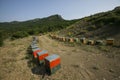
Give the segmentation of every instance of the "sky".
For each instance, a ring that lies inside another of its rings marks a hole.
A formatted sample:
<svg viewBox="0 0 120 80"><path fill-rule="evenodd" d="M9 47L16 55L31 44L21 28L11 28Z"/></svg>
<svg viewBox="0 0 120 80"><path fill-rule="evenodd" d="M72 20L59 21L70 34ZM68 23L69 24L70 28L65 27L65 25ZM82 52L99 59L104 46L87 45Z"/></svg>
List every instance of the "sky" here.
<svg viewBox="0 0 120 80"><path fill-rule="evenodd" d="M0 22L4 22L19 21L24 21L32 19L39 18L47 17L52 15L57 14L61 15L64 19L69 20L74 19L78 19L83 17L92 15L96 13L103 12L114 9L115 7L120 6L120 0L0 0Z"/></svg>

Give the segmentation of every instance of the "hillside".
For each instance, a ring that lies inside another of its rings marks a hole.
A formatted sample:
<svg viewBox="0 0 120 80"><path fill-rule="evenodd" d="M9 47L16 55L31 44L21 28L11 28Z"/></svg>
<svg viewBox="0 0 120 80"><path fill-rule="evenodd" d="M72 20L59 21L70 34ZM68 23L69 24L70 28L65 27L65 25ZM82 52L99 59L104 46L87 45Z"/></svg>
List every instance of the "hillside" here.
<svg viewBox="0 0 120 80"><path fill-rule="evenodd" d="M3 40L7 38L11 38L12 40L20 38L26 37L30 35L37 35L41 33L43 34L44 33L55 31L63 29L72 24L76 22L77 21L79 20L65 20L59 15L54 15L47 17L39 19L41 18L39 18L35 19L21 22L17 21L9 22L0 23L0 37L1 35L0 40L0 46L4 45L3 44Z"/></svg>
<svg viewBox="0 0 120 80"><path fill-rule="evenodd" d="M25 34L32 35L42 33L54 31L62 29L72 24L78 20L65 20L59 15L53 15L48 17L42 18L41 19L39 18L35 19L21 22L17 21L9 22L0 23L0 32L3 33L4 37L8 37L7 38L10 36L15 35L13 34L17 34L19 33L24 35Z"/></svg>
<svg viewBox="0 0 120 80"><path fill-rule="evenodd" d="M59 33L59 35L62 35L72 37L80 37L84 36L90 38L99 38L101 39L110 37L118 39L120 39L120 7L116 7L115 9L107 12L104 12L98 13L94 15L89 16L81 19L77 22L75 24L71 25L68 27L66 28L68 29L61 30Z"/></svg>

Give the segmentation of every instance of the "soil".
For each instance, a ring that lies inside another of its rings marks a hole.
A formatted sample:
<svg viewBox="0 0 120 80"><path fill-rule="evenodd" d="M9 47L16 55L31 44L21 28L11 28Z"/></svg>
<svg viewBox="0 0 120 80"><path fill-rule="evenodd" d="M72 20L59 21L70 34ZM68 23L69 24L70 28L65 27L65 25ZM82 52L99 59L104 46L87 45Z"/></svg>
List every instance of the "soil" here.
<svg viewBox="0 0 120 80"><path fill-rule="evenodd" d="M51 75L46 74L44 67L41 67L32 63L35 61L31 61L31 58L28 58L28 52L27 50L32 41L32 37L25 38L12 41L6 40L4 46L0 48L0 80L120 80L120 61L119 63L120 57L120 53L118 52L117 57L109 57L108 52L107 54L103 54L106 52L100 50L99 48L96 48L92 46L82 45L77 45L73 43L66 43L57 41L52 39L46 35L41 35L43 36L38 36L39 38L39 43L38 41L39 47L43 50L47 50L49 53L49 55L53 54L57 54L60 56L61 60L61 69L60 69L55 73ZM117 54L112 54L114 55L116 55ZM119 49L120 48L116 49L119 50ZM111 55L112 53L112 52L110 53Z"/></svg>

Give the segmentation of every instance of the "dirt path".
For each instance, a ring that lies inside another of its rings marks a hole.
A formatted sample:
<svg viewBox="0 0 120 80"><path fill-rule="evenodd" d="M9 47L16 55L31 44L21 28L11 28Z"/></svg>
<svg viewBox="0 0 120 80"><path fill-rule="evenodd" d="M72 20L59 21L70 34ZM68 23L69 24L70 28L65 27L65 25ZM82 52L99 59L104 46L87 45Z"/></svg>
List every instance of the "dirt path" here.
<svg viewBox="0 0 120 80"><path fill-rule="evenodd" d="M46 50L50 53L48 54L56 54L60 55L61 59L61 69L54 74L50 76L39 73L37 74L32 72L32 69L28 66L30 63L29 59L26 59L27 49L30 44L32 40L32 37L21 39L20 39L13 41L6 41L6 43L4 47L0 48L0 80L120 80L120 62L116 59L109 58L102 54L95 51L94 52L90 52L83 49L82 50L82 46L76 46L78 45L72 46L70 46L62 42L58 42L58 41L52 39L46 35L42 35L44 36L39 36L39 46L42 50ZM38 70L36 70L41 72L43 70L38 67Z"/></svg>

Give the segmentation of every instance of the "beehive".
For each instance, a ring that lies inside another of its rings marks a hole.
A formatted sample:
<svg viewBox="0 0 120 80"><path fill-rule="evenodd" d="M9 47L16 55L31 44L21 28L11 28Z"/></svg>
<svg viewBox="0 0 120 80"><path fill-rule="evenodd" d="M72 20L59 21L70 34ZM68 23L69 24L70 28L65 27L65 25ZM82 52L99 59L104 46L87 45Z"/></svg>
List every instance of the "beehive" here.
<svg viewBox="0 0 120 80"><path fill-rule="evenodd" d="M62 41L65 42L65 37L62 37Z"/></svg>
<svg viewBox="0 0 120 80"><path fill-rule="evenodd" d="M88 43L87 42L86 38L81 38L80 41L84 44Z"/></svg>
<svg viewBox="0 0 120 80"><path fill-rule="evenodd" d="M59 37L59 40L62 41L62 37Z"/></svg>
<svg viewBox="0 0 120 80"><path fill-rule="evenodd" d="M78 38L74 38L75 43L76 42L79 42L79 39Z"/></svg>
<svg viewBox="0 0 120 80"><path fill-rule="evenodd" d="M40 51L42 52L37 52L38 62L39 60L40 65L44 63L45 56L46 58L48 55L48 51L44 50Z"/></svg>
<svg viewBox="0 0 120 80"><path fill-rule="evenodd" d="M88 40L87 44L90 45L94 45L94 40Z"/></svg>
<svg viewBox="0 0 120 80"><path fill-rule="evenodd" d="M60 37L58 35L57 40L60 40Z"/></svg>
<svg viewBox="0 0 120 80"><path fill-rule="evenodd" d="M60 67L60 57L57 55L56 54L46 57L45 58L45 63L46 71L50 74L51 74L55 73L59 68L60 70L61 65Z"/></svg>
<svg viewBox="0 0 120 80"><path fill-rule="evenodd" d="M33 38L33 42L34 41L38 42L38 40L39 42L38 37L34 36Z"/></svg>
<svg viewBox="0 0 120 80"><path fill-rule="evenodd" d="M103 45L104 44L102 40L96 40L95 43L95 45Z"/></svg>
<svg viewBox="0 0 120 80"><path fill-rule="evenodd" d="M40 48L34 48L36 49L32 49L33 53L33 57L36 58L37 58L37 53L42 51L41 50Z"/></svg>
<svg viewBox="0 0 120 80"><path fill-rule="evenodd" d="M61 37L58 37L58 40L61 41Z"/></svg>
<svg viewBox="0 0 120 80"><path fill-rule="evenodd" d="M74 39L73 38L69 38L69 42L74 42Z"/></svg>
<svg viewBox="0 0 120 80"><path fill-rule="evenodd" d="M106 40L106 44L109 45L113 45L114 41L115 40L110 38Z"/></svg>
<svg viewBox="0 0 120 80"><path fill-rule="evenodd" d="M67 41L68 43L69 40L68 36L67 38L66 36L65 41Z"/></svg>

